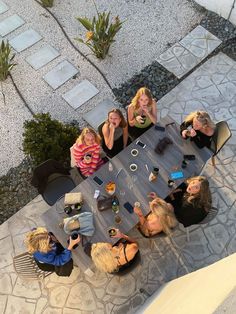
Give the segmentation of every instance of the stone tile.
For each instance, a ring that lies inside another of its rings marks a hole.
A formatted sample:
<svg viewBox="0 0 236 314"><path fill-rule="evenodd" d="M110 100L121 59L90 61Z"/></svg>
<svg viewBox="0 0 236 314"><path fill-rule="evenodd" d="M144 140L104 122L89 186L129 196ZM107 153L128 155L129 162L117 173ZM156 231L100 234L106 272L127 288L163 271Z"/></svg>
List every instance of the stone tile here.
<svg viewBox="0 0 236 314"><path fill-rule="evenodd" d="M9 8L4 2L0 0L0 14L1 14L7 11Z"/></svg>
<svg viewBox="0 0 236 314"><path fill-rule="evenodd" d="M21 17L16 14L13 15L7 18L0 22L0 34L1 36L5 36L6 35L23 25L25 22Z"/></svg>
<svg viewBox="0 0 236 314"><path fill-rule="evenodd" d="M20 314L24 313L25 314L30 314L34 313L35 308L35 304L33 303L29 303L23 298L13 296L9 295L8 298L7 306L4 314Z"/></svg>
<svg viewBox="0 0 236 314"><path fill-rule="evenodd" d="M209 242L211 247L212 247L214 253L217 254L221 254L229 240L229 235L227 231L223 225L219 224L217 224L217 225L209 227L204 227L204 231Z"/></svg>
<svg viewBox="0 0 236 314"><path fill-rule="evenodd" d="M82 105L97 94L99 91L92 83L87 80L83 80L82 82L77 85L72 89L63 95L62 96L68 103L70 105L75 109L79 108Z"/></svg>
<svg viewBox="0 0 236 314"><path fill-rule="evenodd" d="M48 307L40 314L62 314L62 309L50 307Z"/></svg>
<svg viewBox="0 0 236 314"><path fill-rule="evenodd" d="M4 313L6 307L7 299L7 295L0 295L0 313Z"/></svg>
<svg viewBox="0 0 236 314"><path fill-rule="evenodd" d="M9 41L10 45L18 52L20 52L30 47L42 39L42 36L32 29L30 29L20 34Z"/></svg>
<svg viewBox="0 0 236 314"><path fill-rule="evenodd" d="M40 297L41 295L40 287L38 281L30 281L22 280L19 276L14 287L13 291L13 295L21 297L30 298L35 299Z"/></svg>
<svg viewBox="0 0 236 314"><path fill-rule="evenodd" d="M218 39L218 38L208 31L203 27L199 25L194 29L186 36L179 42L183 47L187 49L194 55L198 58L199 58L199 62L203 59L209 54L217 47L221 44L222 41Z"/></svg>
<svg viewBox="0 0 236 314"><path fill-rule="evenodd" d="M96 305L94 297L90 287L86 283L80 282L72 287L67 301L66 303L66 307L82 310L87 311L93 311L96 309Z"/></svg>
<svg viewBox="0 0 236 314"><path fill-rule="evenodd" d="M64 307L65 303L69 293L70 289L68 287L62 286L58 286L50 291L50 304L54 307Z"/></svg>
<svg viewBox="0 0 236 314"><path fill-rule="evenodd" d="M120 282L117 281L117 277L115 275L109 283L106 290L106 293L112 295L122 297L127 297L131 295L135 290L135 282L134 278L130 275L122 277L121 278Z"/></svg>
<svg viewBox="0 0 236 314"><path fill-rule="evenodd" d="M198 60L195 56L182 46L181 45L177 43L170 48L162 54L156 60L169 71L171 72L179 78L180 78L190 71L192 68L198 64Z"/></svg>
<svg viewBox="0 0 236 314"><path fill-rule="evenodd" d="M77 68L74 67L71 63L66 60L63 61L56 66L42 78L54 89L56 89L59 87L67 81L74 76L79 72Z"/></svg>
<svg viewBox="0 0 236 314"><path fill-rule="evenodd" d="M45 46L40 49L35 53L26 58L26 61L36 70L40 69L42 67L60 55L60 54L56 49L49 45L48 45L46 46Z"/></svg>
<svg viewBox="0 0 236 314"><path fill-rule="evenodd" d="M0 274L0 295L5 294L11 294L12 292L12 287L11 278L8 274L3 271L1 271Z"/></svg>
<svg viewBox="0 0 236 314"><path fill-rule="evenodd" d="M5 239L1 240L0 241L0 269L1 269L7 266L12 264L12 257L13 247L11 237L6 237ZM7 242L7 246L6 244Z"/></svg>
<svg viewBox="0 0 236 314"><path fill-rule="evenodd" d="M89 124L96 130L100 124L106 120L108 112L113 109L118 108L117 106L113 101L109 99L105 99L105 100L99 103L95 108L83 115L83 119Z"/></svg>

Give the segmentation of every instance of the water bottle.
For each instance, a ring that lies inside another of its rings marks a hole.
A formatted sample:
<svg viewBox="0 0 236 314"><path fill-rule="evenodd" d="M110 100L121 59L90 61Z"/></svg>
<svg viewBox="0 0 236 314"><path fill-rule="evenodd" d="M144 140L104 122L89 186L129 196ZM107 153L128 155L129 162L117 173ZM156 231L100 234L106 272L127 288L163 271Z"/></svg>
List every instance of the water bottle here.
<svg viewBox="0 0 236 314"><path fill-rule="evenodd" d="M114 197L112 201L112 210L116 215L119 211L119 201L117 197Z"/></svg>

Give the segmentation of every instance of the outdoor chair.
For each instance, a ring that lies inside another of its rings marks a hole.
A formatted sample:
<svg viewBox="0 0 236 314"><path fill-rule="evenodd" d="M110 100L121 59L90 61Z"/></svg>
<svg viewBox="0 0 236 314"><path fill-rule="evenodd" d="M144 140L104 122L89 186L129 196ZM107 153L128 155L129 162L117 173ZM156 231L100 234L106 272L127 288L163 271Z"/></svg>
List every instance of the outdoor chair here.
<svg viewBox="0 0 236 314"><path fill-rule="evenodd" d="M217 123L216 124L216 128L215 132L213 136L212 143L212 147L211 145L210 150L214 153L211 159L212 160L212 164L215 168L215 157L226 143L230 138L232 135L231 130L230 130L227 122L225 121L221 121Z"/></svg>
<svg viewBox="0 0 236 314"><path fill-rule="evenodd" d="M21 254L14 257L13 258L13 265L16 272L21 278L26 279L37 280L41 280L48 276L49 275L53 273L51 272L44 271L39 268L31 254L27 252Z"/></svg>
<svg viewBox="0 0 236 314"><path fill-rule="evenodd" d="M197 224L197 225L201 225L206 224L213 220L216 216L218 212L218 209L214 207L212 207L209 211L207 215L202 221ZM190 240L190 239L189 227L184 228L186 229L187 242L191 241Z"/></svg>
<svg viewBox="0 0 236 314"><path fill-rule="evenodd" d="M64 168L60 163L54 160L48 160L35 168L33 173L33 177L31 181L31 184L38 189L39 194L41 194L43 198L48 205L54 205L59 198L65 194L69 192L77 186L71 177L70 178L70 173L68 169Z"/></svg>

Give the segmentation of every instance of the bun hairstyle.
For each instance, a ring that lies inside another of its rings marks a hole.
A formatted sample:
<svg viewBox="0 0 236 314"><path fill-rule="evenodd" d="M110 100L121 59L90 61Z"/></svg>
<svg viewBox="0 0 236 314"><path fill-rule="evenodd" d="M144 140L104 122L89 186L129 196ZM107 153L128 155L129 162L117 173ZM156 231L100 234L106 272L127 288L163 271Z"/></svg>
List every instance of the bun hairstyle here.
<svg viewBox="0 0 236 314"><path fill-rule="evenodd" d="M215 124L211 119L208 113L204 111L196 111L191 113L185 118L185 122L187 122L192 123L194 118L195 118L201 123L204 128L209 127L212 129L215 129L216 125Z"/></svg>

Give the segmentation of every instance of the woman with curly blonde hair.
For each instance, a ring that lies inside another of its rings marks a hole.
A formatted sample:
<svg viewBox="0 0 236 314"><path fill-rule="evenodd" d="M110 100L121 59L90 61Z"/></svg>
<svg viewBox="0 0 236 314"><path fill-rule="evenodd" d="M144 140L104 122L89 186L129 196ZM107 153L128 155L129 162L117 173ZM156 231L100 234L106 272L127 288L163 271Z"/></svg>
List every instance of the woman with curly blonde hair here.
<svg viewBox="0 0 236 314"><path fill-rule="evenodd" d="M175 215L178 221L184 225L184 228L194 224L197 224L203 220L207 215L212 205L212 199L208 180L203 176L197 176L188 179L182 184L166 198L166 201L172 205L174 210Z"/></svg>
<svg viewBox="0 0 236 314"><path fill-rule="evenodd" d="M149 204L151 212L145 217L142 212L139 204L135 203L134 211L138 216L139 220L139 224L138 226L141 233L146 237L150 237L159 233L163 232L168 235L171 233L171 228L175 227L177 222L172 208L169 204L162 199L156 196L155 192L151 192L153 200Z"/></svg>
<svg viewBox="0 0 236 314"><path fill-rule="evenodd" d="M74 245L80 242L80 238L74 239L70 238L69 244L67 249L63 248L53 234L49 232L43 227L38 227L27 233L25 240L26 247L29 253L32 254L38 266L41 270L48 271L55 271L58 275L63 276L68 276L71 274L73 267L73 262L71 258L71 251Z"/></svg>
<svg viewBox="0 0 236 314"><path fill-rule="evenodd" d="M100 147L101 140L100 136L91 128L86 127L82 131L76 142L71 149L71 154L72 152L77 167L80 168L81 174L86 177L91 175L104 163L101 157L101 145Z"/></svg>
<svg viewBox="0 0 236 314"><path fill-rule="evenodd" d="M137 242L133 239L126 235L122 233L116 228L116 235L112 236L114 238L120 238L125 241L119 243L113 246L109 243L102 243L104 242L96 243L91 245L91 250L90 254L93 261L95 265L100 271L108 273L112 273L120 271L125 269L130 266L135 260L139 251Z"/></svg>
<svg viewBox="0 0 236 314"><path fill-rule="evenodd" d="M131 103L128 107L128 120L129 126L128 130L130 135L135 138L136 138L143 134L147 130L154 124L156 124L157 120L157 107L156 102L153 98L151 94L150 90L145 87L141 87L137 92L135 96L132 100Z"/></svg>
<svg viewBox="0 0 236 314"><path fill-rule="evenodd" d="M185 119L185 121L181 124L180 129L181 136L185 139L190 138L190 140L194 142L199 148L207 147L210 148L214 143L212 145L212 141L215 130L216 127L214 122L211 119L208 113L204 111L197 111L190 113Z"/></svg>

